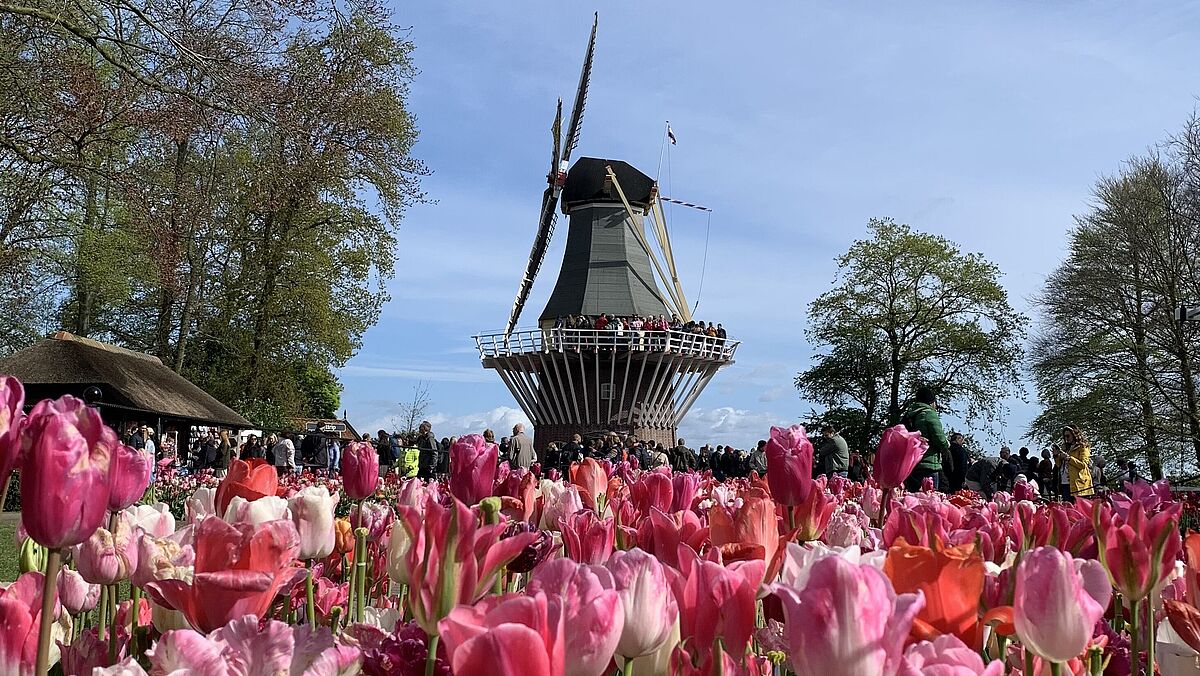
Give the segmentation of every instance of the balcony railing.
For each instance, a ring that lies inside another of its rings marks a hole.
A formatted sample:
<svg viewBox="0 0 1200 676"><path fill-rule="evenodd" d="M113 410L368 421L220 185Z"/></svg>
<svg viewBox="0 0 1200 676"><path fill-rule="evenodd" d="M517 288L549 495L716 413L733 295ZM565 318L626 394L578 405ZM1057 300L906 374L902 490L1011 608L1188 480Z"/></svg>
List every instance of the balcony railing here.
<svg viewBox="0 0 1200 676"><path fill-rule="evenodd" d="M681 331L655 331L572 329L551 329L518 330L506 336L503 332L474 335L481 358L500 357L541 352L619 352L642 351L677 354L684 356L722 361L731 361L740 341Z"/></svg>

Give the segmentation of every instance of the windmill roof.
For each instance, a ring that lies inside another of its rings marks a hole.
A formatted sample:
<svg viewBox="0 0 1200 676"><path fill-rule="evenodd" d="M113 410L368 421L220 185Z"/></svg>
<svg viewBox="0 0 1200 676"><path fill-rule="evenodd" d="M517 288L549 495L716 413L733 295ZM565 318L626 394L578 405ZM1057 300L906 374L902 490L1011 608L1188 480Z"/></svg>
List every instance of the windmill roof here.
<svg viewBox="0 0 1200 676"><path fill-rule="evenodd" d="M620 195L607 184L607 167L611 166L624 193L631 205L646 207L650 202L654 184L654 180L625 161L585 157L579 159L569 170L561 197L564 211L569 211L572 205L593 202L620 202Z"/></svg>

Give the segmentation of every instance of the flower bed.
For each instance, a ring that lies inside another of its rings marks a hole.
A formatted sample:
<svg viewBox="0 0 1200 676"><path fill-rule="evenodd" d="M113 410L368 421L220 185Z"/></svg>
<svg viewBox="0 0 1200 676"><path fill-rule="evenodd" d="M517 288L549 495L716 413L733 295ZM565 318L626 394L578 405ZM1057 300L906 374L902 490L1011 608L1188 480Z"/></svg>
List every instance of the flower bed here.
<svg viewBox="0 0 1200 676"><path fill-rule="evenodd" d="M471 435L451 448L451 475L445 483L381 479L375 453L366 445L345 448L342 477L278 476L272 466L234 461L224 479L163 473L148 492L149 463L106 432L96 412L71 399L41 403L22 420L18 382L0 380L0 397L14 413L0 433L0 457L23 471L23 576L0 593L0 635L12 650L0 651L0 673L33 673L53 666L64 673L581 675L623 674L1044 674L1152 673L1195 673L1200 644L1200 535L1179 535L1185 508L1164 483L1134 485L1112 495L1062 504L1041 501L1030 484L987 500L975 493L904 492L898 488L926 447L918 435L890 429L877 453L880 484L811 478L812 448L801 427L771 430L767 477L720 481L704 475L583 461L562 481L496 465L496 448Z"/></svg>

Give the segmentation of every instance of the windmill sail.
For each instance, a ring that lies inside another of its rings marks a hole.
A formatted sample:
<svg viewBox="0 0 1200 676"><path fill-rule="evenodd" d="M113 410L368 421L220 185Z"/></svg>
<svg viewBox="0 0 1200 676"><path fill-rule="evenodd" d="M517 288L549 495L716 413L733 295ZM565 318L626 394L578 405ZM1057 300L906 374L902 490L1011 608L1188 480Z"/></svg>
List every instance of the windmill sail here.
<svg viewBox="0 0 1200 676"><path fill-rule="evenodd" d="M594 21L587 48L566 137L564 144L561 132L562 112L562 100L559 100L555 120L552 128L553 146L550 171L548 175L548 186L544 192L537 231L524 275L521 280L512 310L505 329L505 336L510 335L516 325L548 249L557 217L557 206L570 155L578 143L595 47L595 43L598 20L598 15Z"/></svg>

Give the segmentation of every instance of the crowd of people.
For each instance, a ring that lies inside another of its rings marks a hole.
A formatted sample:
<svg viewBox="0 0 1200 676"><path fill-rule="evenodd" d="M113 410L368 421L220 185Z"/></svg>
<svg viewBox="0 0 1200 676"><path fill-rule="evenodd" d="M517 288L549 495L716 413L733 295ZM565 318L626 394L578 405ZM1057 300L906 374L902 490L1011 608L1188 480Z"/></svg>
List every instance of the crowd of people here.
<svg viewBox="0 0 1200 676"><path fill-rule="evenodd" d="M1068 501L1077 496L1088 496L1109 482L1104 459L1093 455L1086 434L1075 426L1064 427L1061 441L1035 455L1025 446L1014 453L1005 445L995 457L968 450L964 434L944 432L934 392L921 387L899 421L909 430L921 432L929 448L906 482L907 490L917 491L928 481L937 489L952 493L965 488L990 496L998 491L1011 491L1019 481L1036 486L1041 497ZM516 424L511 435L497 439L492 429L482 431L484 439L498 445L498 461L526 469L538 464L543 472L554 470L566 475L572 465L588 458L615 463L634 460L643 468L667 467L675 471L711 471L717 480L767 474L766 441L761 439L750 451L729 445L689 447L681 437L672 445L604 432L585 439L578 433L565 443L551 442L538 452L522 424ZM239 444L229 429L205 428L194 430L190 444L181 444L176 458L175 438L164 434L161 443L156 443L154 429L139 423L127 428L124 443L193 471L208 469L222 477L233 458L266 460L282 473L317 470L338 473L343 441L323 434L272 433L262 438L251 433ZM412 434L390 433L380 429L375 436L365 433L360 441L371 444L379 454L380 467L403 478L433 479L449 474L450 450L457 437L436 438L429 422L424 420ZM840 476L859 481L871 478L875 452L851 450L845 438L832 425L824 425L814 443L813 475ZM1141 478L1134 461L1128 461L1118 480L1135 481Z"/></svg>
<svg viewBox="0 0 1200 676"><path fill-rule="evenodd" d="M727 332L721 324L703 321L684 321L673 315L669 320L665 315L651 316L619 316L602 313L598 316L575 315L557 318L551 335L556 348L589 349L608 351L619 349L644 350L670 349L667 331L683 334L684 343L678 347L693 347L704 344L720 346L727 337ZM571 336L569 330L588 332L586 336Z"/></svg>

